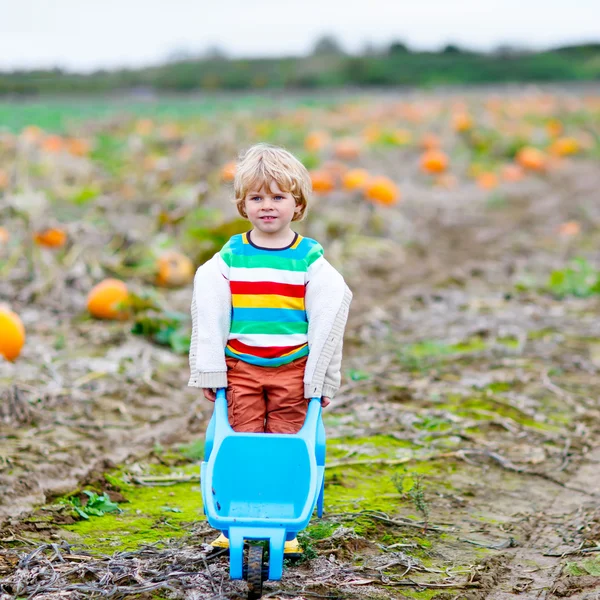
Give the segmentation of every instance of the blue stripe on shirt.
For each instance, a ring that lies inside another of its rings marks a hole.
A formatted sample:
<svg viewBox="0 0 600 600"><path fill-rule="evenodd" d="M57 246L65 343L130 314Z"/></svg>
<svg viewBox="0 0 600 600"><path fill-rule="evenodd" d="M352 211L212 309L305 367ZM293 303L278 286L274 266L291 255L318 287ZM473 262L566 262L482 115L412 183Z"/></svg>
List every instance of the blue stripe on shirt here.
<svg viewBox="0 0 600 600"><path fill-rule="evenodd" d="M273 358L270 359L258 357L248 354L241 353L239 354L233 353L229 348L225 347L225 355L232 358L236 358L250 364L267 367L278 367L292 362L297 359L308 355L309 351L308 345L305 345L297 351L285 357Z"/></svg>
<svg viewBox="0 0 600 600"><path fill-rule="evenodd" d="M306 312L302 310L267 308L233 308L234 320L245 321L280 322L306 322Z"/></svg>

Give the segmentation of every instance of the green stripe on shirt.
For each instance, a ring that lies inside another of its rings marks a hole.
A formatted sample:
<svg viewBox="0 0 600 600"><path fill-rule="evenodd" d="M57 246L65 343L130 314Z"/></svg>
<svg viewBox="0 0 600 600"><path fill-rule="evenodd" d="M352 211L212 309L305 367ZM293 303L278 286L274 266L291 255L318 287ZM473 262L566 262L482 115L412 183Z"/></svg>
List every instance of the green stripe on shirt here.
<svg viewBox="0 0 600 600"><path fill-rule="evenodd" d="M273 334L277 335L294 334L305 334L308 330L308 322L275 322L253 321L239 321L234 318L231 324L231 333L240 334Z"/></svg>

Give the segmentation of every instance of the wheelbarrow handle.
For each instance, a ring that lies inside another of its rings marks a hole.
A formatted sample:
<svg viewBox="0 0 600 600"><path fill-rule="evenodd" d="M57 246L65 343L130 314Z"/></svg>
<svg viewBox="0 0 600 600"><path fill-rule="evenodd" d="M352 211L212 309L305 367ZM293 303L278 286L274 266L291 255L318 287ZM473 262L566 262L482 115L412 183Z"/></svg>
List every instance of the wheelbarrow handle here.
<svg viewBox="0 0 600 600"><path fill-rule="evenodd" d="M222 398L226 398L226 388L218 388L216 393L216 397L217 399ZM320 402L321 399L318 397L312 397L311 400L317 400Z"/></svg>

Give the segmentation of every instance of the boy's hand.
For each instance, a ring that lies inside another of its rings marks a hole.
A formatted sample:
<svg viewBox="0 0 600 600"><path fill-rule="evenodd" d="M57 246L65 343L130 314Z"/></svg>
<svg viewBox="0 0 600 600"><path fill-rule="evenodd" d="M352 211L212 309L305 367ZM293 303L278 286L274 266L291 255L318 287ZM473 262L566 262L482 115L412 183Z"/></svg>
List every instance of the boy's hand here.
<svg viewBox="0 0 600 600"><path fill-rule="evenodd" d="M209 388L203 388L203 392L206 399L210 401L215 402L216 400L216 393L213 389Z"/></svg>
<svg viewBox="0 0 600 600"><path fill-rule="evenodd" d="M321 400L321 404L323 408L328 406L332 400L328 397L323 396Z"/></svg>

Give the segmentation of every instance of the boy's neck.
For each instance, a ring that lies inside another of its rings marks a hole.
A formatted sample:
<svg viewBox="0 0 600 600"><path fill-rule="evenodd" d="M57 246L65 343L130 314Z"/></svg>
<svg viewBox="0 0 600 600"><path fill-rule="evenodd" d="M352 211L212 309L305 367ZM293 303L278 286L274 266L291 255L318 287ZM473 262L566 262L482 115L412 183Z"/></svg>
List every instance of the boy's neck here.
<svg viewBox="0 0 600 600"><path fill-rule="evenodd" d="M275 234L265 234L254 228L248 232L252 242L256 245L261 247L273 249L281 249L291 245L297 233L290 229L286 231Z"/></svg>

